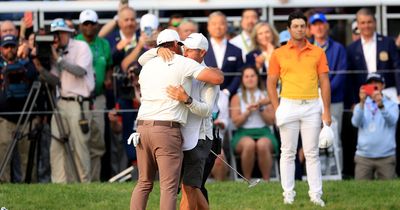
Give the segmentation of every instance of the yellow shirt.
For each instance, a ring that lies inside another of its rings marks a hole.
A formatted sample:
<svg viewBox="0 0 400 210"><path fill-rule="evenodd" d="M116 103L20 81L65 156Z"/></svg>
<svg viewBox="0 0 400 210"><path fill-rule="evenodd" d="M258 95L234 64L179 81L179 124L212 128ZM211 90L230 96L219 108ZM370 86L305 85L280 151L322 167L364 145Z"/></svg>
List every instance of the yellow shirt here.
<svg viewBox="0 0 400 210"><path fill-rule="evenodd" d="M272 75L279 76L282 84L282 88L281 97L291 99L314 99L319 97L318 92L318 75L320 74L329 72L329 68L325 52L319 47L313 45L306 40L306 46L300 50L289 40L287 44L275 50L272 55L269 64L268 75Z"/></svg>

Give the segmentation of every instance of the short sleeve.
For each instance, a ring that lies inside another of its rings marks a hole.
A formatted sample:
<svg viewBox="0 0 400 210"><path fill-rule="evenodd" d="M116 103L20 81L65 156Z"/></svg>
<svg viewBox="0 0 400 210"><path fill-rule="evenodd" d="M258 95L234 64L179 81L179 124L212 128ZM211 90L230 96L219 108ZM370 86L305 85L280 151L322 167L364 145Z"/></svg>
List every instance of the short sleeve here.
<svg viewBox="0 0 400 210"><path fill-rule="evenodd" d="M280 65L277 55L277 51L275 50L272 54L269 62L268 73L268 75L275 75L279 76L280 74Z"/></svg>
<svg viewBox="0 0 400 210"><path fill-rule="evenodd" d="M318 74L329 72L329 68L327 58L325 52L323 52L322 51L321 56L319 60L317 70Z"/></svg>
<svg viewBox="0 0 400 210"><path fill-rule="evenodd" d="M182 57L184 59L182 63L185 70L184 69L184 73L185 77L188 77L197 78L201 71L205 69L206 67L193 60L188 58Z"/></svg>

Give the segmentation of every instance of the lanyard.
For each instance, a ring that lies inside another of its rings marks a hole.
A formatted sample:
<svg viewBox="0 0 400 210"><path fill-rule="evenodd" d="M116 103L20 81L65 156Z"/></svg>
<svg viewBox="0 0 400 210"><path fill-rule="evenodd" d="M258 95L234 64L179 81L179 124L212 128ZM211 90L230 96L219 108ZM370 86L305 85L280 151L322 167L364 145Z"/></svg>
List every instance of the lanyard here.
<svg viewBox="0 0 400 210"><path fill-rule="evenodd" d="M249 52L251 50L251 46L248 45L247 42L244 37L243 32L240 34L243 44L243 45L247 52Z"/></svg>

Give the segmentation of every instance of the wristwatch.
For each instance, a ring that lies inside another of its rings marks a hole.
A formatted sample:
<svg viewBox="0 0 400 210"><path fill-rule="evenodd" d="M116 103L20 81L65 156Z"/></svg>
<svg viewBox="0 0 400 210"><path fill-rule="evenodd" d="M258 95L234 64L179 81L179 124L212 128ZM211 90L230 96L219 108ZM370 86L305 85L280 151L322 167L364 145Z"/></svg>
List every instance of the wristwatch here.
<svg viewBox="0 0 400 210"><path fill-rule="evenodd" d="M190 105L193 101L192 97L190 95L188 98L184 103L186 105Z"/></svg>

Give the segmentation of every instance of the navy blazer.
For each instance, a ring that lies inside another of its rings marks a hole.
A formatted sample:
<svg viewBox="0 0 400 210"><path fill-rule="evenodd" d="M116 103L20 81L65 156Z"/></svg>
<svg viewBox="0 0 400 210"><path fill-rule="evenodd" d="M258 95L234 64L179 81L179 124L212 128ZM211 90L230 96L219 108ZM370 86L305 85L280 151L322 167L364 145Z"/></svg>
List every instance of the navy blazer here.
<svg viewBox="0 0 400 210"><path fill-rule="evenodd" d="M400 95L400 74L395 72L383 72L389 70L398 70L400 66L400 62L396 46L393 39L378 34L376 39L377 41L377 72L384 76L385 80L385 87L395 87ZM361 85L365 83L368 74L367 67L362 47L361 38L348 46L347 51L347 58L348 70L362 70L366 73L358 74L350 74L346 83L347 88L351 88L351 96L345 97L353 104L358 103L359 99L359 89Z"/></svg>
<svg viewBox="0 0 400 210"><path fill-rule="evenodd" d="M240 72L240 70L243 65L243 61L241 49L233 45L227 41L227 45L221 70L225 73ZM241 81L241 76L234 76L228 75L224 77L224 82L220 86L221 90L226 89L230 91L231 97L236 93ZM212 46L210 41L209 48L205 56L204 61L207 66L214 67L218 67L215 56Z"/></svg>
<svg viewBox="0 0 400 210"><path fill-rule="evenodd" d="M246 56L246 66L256 66L256 62L255 58L261 54L262 53L261 50L257 49L250 51ZM261 76L262 80L262 81L266 81L266 77L267 69L265 65L265 63L262 68L262 70L261 74L264 74Z"/></svg>
<svg viewBox="0 0 400 210"><path fill-rule="evenodd" d="M116 47L118 43L121 39L119 27L110 34L106 37L110 45L111 52L113 63L114 66L119 65L120 65L123 59L127 53L123 50L118 50ZM136 30L136 38L137 42L139 39L140 33L139 29L137 32Z"/></svg>

